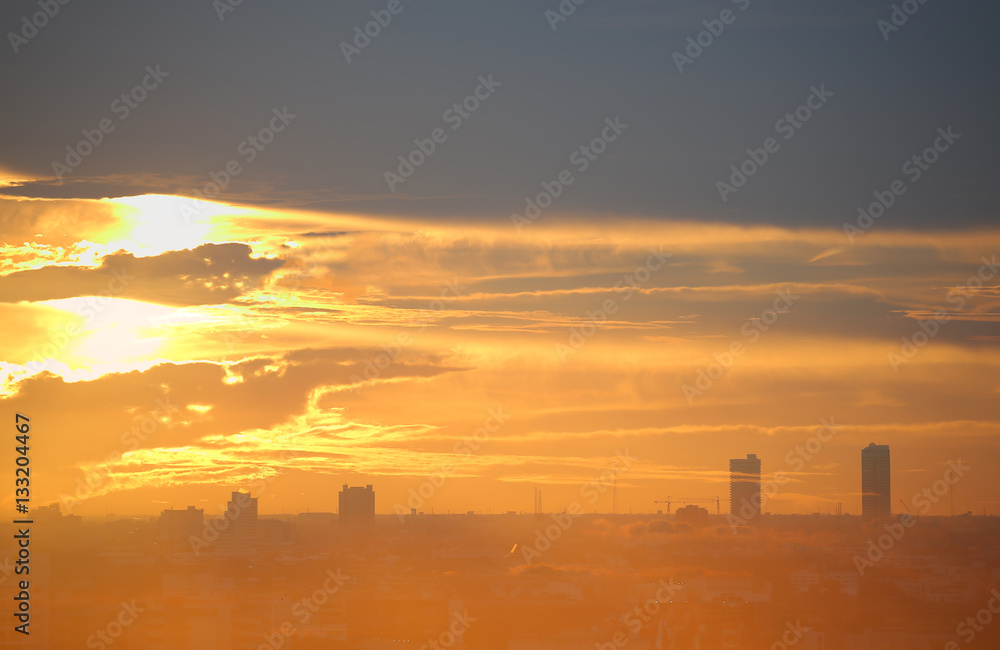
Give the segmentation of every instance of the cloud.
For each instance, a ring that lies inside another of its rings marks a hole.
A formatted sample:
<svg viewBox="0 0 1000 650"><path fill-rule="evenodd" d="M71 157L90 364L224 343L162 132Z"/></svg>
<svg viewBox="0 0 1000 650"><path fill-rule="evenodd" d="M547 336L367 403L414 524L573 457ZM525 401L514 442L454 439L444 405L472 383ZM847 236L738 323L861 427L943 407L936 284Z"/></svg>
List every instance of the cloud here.
<svg viewBox="0 0 1000 650"><path fill-rule="evenodd" d="M543 486L552 504L579 498L579 487L608 468L615 453L627 449L642 461L619 478L620 496L642 512L666 494L724 494L729 458L756 451L768 471L793 470L797 510L818 507L811 494L849 502L858 448L876 439L910 451L910 465L925 465L947 438L958 453L989 455L996 366L993 281L970 293L967 303L897 374L886 358L977 269L1000 242L997 231L936 233L873 230L837 256L821 254L844 243L839 231L647 221L540 223L529 238L506 227L374 220L347 215L213 207L193 244L163 251L161 216L176 212L173 197L136 197L116 202L73 202L61 216L61 201L17 202L19 238L74 213L91 215L85 230L95 238L21 239L16 265L0 278L4 379L11 406L45 413L48 402L65 405L52 426L68 430L83 420L87 445L66 444L46 460L69 486L88 468L107 476L95 504L140 504L171 495L202 498L195 487L273 478L279 494L315 494L327 480L378 482L386 503L405 502L408 489L450 461L460 460L440 503L475 510L475 498L516 499L530 484ZM135 448L122 446L120 435L143 422L156 395L167 394L181 407ZM488 409L502 407L516 415L470 458L456 455L452 447L481 427ZM786 457L813 436L821 416L845 423L834 440L799 470ZM747 348L694 404L681 391L735 342ZM99 314L89 320L77 303L108 287L118 267L134 278ZM653 250L673 255L628 293L615 287L652 256ZM780 291L800 297L772 323L767 313ZM132 236L155 251L108 249ZM594 315L610 299L619 309L603 319ZM578 344L568 356L556 353L575 333ZM63 346L56 344L74 323L79 334ZM607 491L592 509L609 508Z"/></svg>
<svg viewBox="0 0 1000 650"><path fill-rule="evenodd" d="M31 270L19 271L0 277L0 294L5 302L35 302L85 296L111 296L164 304L189 306L230 302L260 285L266 276L283 265L282 260L254 258L249 245L240 243L206 244L190 250L172 251L153 257L138 258L125 251L105 256L97 268L57 266L46 266Z"/></svg>

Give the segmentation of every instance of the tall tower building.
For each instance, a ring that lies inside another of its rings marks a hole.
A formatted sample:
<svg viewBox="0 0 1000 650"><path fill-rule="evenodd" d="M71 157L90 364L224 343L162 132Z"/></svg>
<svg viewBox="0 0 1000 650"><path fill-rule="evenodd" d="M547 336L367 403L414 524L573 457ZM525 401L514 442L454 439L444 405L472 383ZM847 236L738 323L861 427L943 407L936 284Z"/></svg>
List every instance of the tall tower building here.
<svg viewBox="0 0 1000 650"><path fill-rule="evenodd" d="M730 514L748 520L757 517L761 512L761 460L754 454L748 454L745 459L730 459Z"/></svg>
<svg viewBox="0 0 1000 650"><path fill-rule="evenodd" d="M876 445L874 442L861 450L862 498L862 516L866 521L891 516L890 461L890 451L888 445Z"/></svg>
<svg viewBox="0 0 1000 650"><path fill-rule="evenodd" d="M258 540L258 498L252 498L249 493L237 492L231 492L232 497L227 506L226 516L230 522L230 526L233 541L240 543L256 544Z"/></svg>
<svg viewBox="0 0 1000 650"><path fill-rule="evenodd" d="M374 522L375 508L375 495L372 485L368 485L363 488L359 487L350 487L344 483L343 489L339 494L339 520L341 529L363 529L370 528Z"/></svg>

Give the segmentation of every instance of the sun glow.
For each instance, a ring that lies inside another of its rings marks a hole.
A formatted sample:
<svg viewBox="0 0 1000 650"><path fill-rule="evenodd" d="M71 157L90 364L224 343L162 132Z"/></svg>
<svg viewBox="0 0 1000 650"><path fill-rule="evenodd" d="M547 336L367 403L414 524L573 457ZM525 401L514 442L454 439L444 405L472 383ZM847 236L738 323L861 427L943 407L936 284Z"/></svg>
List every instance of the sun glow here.
<svg viewBox="0 0 1000 650"><path fill-rule="evenodd" d="M226 223L224 216L235 216L250 212L245 209L191 198L165 195L145 195L110 199L109 202L122 206L120 216L126 226L122 241L113 244L138 256L152 256L168 251L194 248L205 243L222 242L228 240L224 234Z"/></svg>
<svg viewBox="0 0 1000 650"><path fill-rule="evenodd" d="M77 297L39 303L77 315L81 319L72 330L67 329L67 343L59 348L53 358L73 369L99 362L131 363L155 357L165 338L148 335L145 331L155 320L164 318L175 309L134 300L111 298L103 300L93 297Z"/></svg>

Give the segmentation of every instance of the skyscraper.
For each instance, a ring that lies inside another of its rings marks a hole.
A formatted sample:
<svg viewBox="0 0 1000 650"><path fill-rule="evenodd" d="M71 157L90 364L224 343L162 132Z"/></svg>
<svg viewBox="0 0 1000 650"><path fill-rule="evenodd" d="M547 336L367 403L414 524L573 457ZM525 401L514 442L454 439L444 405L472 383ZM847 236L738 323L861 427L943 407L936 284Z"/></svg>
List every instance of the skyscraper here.
<svg viewBox="0 0 1000 650"><path fill-rule="evenodd" d="M227 505L226 517L229 521L232 538L236 543L255 544L258 540L258 499L251 497L249 493L238 492L232 492L232 498Z"/></svg>
<svg viewBox="0 0 1000 650"><path fill-rule="evenodd" d="M350 487L344 483L343 489L339 494L339 520L341 529L361 529L370 528L374 522L375 508L375 495L372 484L363 488L359 487Z"/></svg>
<svg viewBox="0 0 1000 650"><path fill-rule="evenodd" d="M862 465L862 518L867 520L891 516L890 461L890 451L888 445L877 445L873 442L861 451Z"/></svg>
<svg viewBox="0 0 1000 650"><path fill-rule="evenodd" d="M749 520L761 514L761 462L755 454L748 454L746 459L730 459L730 513L745 520Z"/></svg>

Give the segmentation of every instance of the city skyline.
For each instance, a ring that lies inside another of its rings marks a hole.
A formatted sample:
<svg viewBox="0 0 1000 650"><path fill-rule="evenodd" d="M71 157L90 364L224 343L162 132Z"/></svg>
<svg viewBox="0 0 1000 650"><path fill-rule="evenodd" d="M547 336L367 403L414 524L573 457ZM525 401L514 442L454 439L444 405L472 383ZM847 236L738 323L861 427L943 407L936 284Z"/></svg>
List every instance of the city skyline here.
<svg viewBox="0 0 1000 650"><path fill-rule="evenodd" d="M206 521L197 529L198 509L167 512L159 519L112 519L88 522L44 508L38 509L37 547L53 559L32 566L35 612L31 641L53 648L83 647L212 650L285 647L310 649L460 647L447 640L461 636L471 650L537 648L541 629L548 645L582 650L628 646L641 650L655 650L658 637L675 640L677 649L772 648L792 640L806 650L926 645L945 650L995 648L1000 632L988 615L997 610L996 560L968 554L968 547L993 547L1000 521L995 517L943 517L916 524L903 516L873 526L857 517L765 516L754 527L730 524L694 504L678 509L673 522L656 515L604 515L384 516L362 537L342 528L329 513L303 513L282 518L260 518L257 538L235 540L233 522ZM172 544L166 519L190 539ZM0 643L13 642L17 634L4 625ZM459 619L472 625L451 626Z"/></svg>
<svg viewBox="0 0 1000 650"><path fill-rule="evenodd" d="M169 2L6 0L0 4L0 71L0 423L7 431L0 588L7 607L0 647L130 650L789 650L997 650L1000 642L1000 519L1000 128L1000 4L970 0L783 0L653 1L173 0Z"/></svg>
<svg viewBox="0 0 1000 650"><path fill-rule="evenodd" d="M861 485L859 513L843 512L843 503L837 502L837 514L858 514L867 521L892 516L891 493L891 470L889 446L871 443L861 450L862 460L859 473ZM764 506L769 497L761 492L763 459L754 454L747 453L746 458L729 459L728 481L730 496L728 514L738 516L737 520L748 519L766 513ZM378 510L373 484L354 486L343 484L337 500L338 508L327 513L339 515L342 511L346 511L353 527L375 514L400 516L408 513L399 502ZM256 517L258 497L250 498L251 494L234 491L230 500L221 513L226 514L233 511L248 510ZM531 508L523 508L512 511L521 514L532 512L537 514L546 512L540 501L541 492L536 486ZM719 497L681 497L655 503L679 503L692 507L699 507L691 501L716 501ZM180 509L169 508L163 511L179 515L189 514L197 508L190 505ZM492 512L492 506L484 509L481 505L478 510L458 511L454 514ZM410 514L426 514L422 507L409 507ZM644 512L650 513L663 511L654 505ZM953 504L949 504L949 513L935 513L955 515ZM816 514L816 512L792 512L787 514ZM496 514L512 512L499 508ZM749 514L744 509L745 503L753 512ZM608 483L613 489L617 489L616 483ZM776 476L772 475L769 480L774 484ZM600 514L614 514L613 509ZM49 507L58 508L60 504L53 504Z"/></svg>
<svg viewBox="0 0 1000 650"><path fill-rule="evenodd" d="M768 8L739 0L725 32L699 56L720 16L695 4L593 5L554 20L530 1L402 12L364 49L352 42L373 17L348 5L241 6L231 13L189 0L144 9L117 1L105 16L68 6L51 20L31 6L4 5L12 101L0 163L0 318L0 404L46 424L33 461L48 471L35 496L90 516L109 511L155 514L160 503L204 505L201 486L225 484L244 491L273 478L260 498L273 510L332 510L328 484L379 485L381 504L451 511L524 509L537 485L550 503L613 511L611 490L590 488L622 453L637 459L618 476L619 510L645 511L668 495L725 496L728 459L750 448L789 479L767 502L777 512L861 511L856 450L874 440L895 448L894 501L912 499L961 458L976 464L953 496L955 511L1000 514L997 398L999 245L993 172L994 103L992 38L957 38L995 23L993 5L970 3L960 11L925 6L897 32L876 27L893 12L868 0ZM130 54L110 63L87 45L94 39ZM536 66L552 59L566 64L557 84ZM837 434L806 449L825 420ZM294 25L297 36L274 35L275 24Z"/></svg>
<svg viewBox="0 0 1000 650"><path fill-rule="evenodd" d="M729 459L725 482L730 495L727 513L737 515L744 498L751 505L757 502L753 495L761 496L761 483L766 480L775 491L763 495L763 502L776 514L832 514L839 509L845 514L856 514L871 519L890 516L892 512L891 494L881 478L888 473L888 445L870 444L862 448L862 463L857 466L856 476L861 488L856 494L856 499L836 502L824 501L826 508L781 511L779 486L788 483L787 470L795 465L787 463L790 452L786 458L786 464L770 474L762 473L763 459L755 454L747 454L746 458ZM597 495L593 503L606 508L596 507L588 512L614 514L612 488L619 490L620 486L610 479L610 471L595 467L595 479L580 487L579 492ZM535 503L539 493L538 486L534 486L530 505L518 504L514 509L464 501L456 508L436 508L440 513L493 512L497 514L509 511L527 513L537 509ZM435 509L432 499L419 499L420 507L412 506L412 499L416 492L410 486L408 496L394 502L381 501L381 507L375 506L375 513L381 515L399 515L414 510L430 512ZM267 494L275 478L258 480L232 491L232 499L226 504L219 502L215 509L210 506L203 506L202 511L211 513L231 510L245 488L250 494L256 486L260 491L252 500L252 508L256 508L260 493ZM315 500L298 512L323 512L338 513L344 502L343 490L350 490L352 494L351 503L356 499L353 492L370 490L373 486L353 487L343 484L335 502L332 498ZM644 502L633 500L626 482L625 490L618 495L621 500L619 512L653 513L663 509L655 503L671 503L667 501L653 501L641 508ZM79 512L79 501L70 495L64 495L61 501L50 503L51 507L62 507L68 515ZM935 498L930 501L934 515L955 515L954 503L943 504ZM700 496L687 498L672 498L674 504L715 501L717 497ZM884 454L885 465L878 468L871 461L870 452L874 447ZM152 510L124 511L120 514L145 515L157 515L160 511L153 506ZM167 509L178 512L198 506L175 502ZM992 514L984 510L960 509L958 513ZM963 459L959 458L942 463L944 471ZM679 482L676 491L691 492L693 488ZM289 510L282 505L269 514L279 514ZM866 502L872 510L878 515L865 515ZM921 495L919 491L911 497L911 503L918 502ZM870 480L874 486L869 494L865 487ZM434 485L428 476L422 486ZM373 494L362 499L376 503ZM202 497L196 501L204 504L212 500ZM654 486L651 490L658 495L664 491ZM758 505L758 515L767 509ZM569 501L558 506L564 511ZM90 516L100 517L102 513L91 513ZM739 496L733 501L734 490ZM324 510L323 503L330 507ZM922 492L926 495L926 486Z"/></svg>

